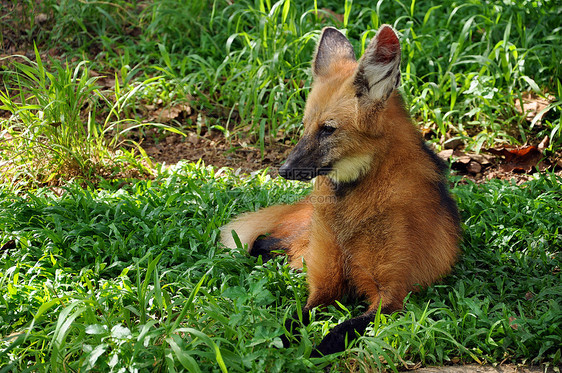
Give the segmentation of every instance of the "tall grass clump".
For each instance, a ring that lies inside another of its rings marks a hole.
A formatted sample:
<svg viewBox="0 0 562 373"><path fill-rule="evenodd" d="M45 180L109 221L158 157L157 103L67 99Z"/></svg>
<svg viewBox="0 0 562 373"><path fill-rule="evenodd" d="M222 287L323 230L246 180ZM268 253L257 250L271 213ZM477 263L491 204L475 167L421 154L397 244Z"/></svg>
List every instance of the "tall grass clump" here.
<svg viewBox="0 0 562 373"><path fill-rule="evenodd" d="M1 137L0 141L3 181L16 185L29 182L43 184L57 183L60 179L79 178L93 181L99 176L109 176L120 171L115 162L121 162L125 169L128 162L145 171L149 170L131 156L135 152L125 149L117 150L125 140L123 135L132 129L147 125L131 115L136 97L158 77L131 86L120 87L118 76L112 94L101 91L96 82L98 78L90 75L86 61L82 61L73 68L67 63L63 64L53 59L48 65L44 64L39 53L35 48L35 62L24 56L11 56L10 69L2 72L4 86L0 91L0 108L10 113L8 118L0 120ZM170 128L157 124L150 124L166 128ZM14 61L19 58L22 62Z"/></svg>
<svg viewBox="0 0 562 373"><path fill-rule="evenodd" d="M3 155L10 158L3 159L5 168L9 169L6 175L20 176L24 173L36 173L41 182L48 182L61 173L63 169L73 169L86 174L91 167L93 148L99 145L92 131L95 122L97 90L95 84L95 78L89 78L87 68L84 63L77 65L74 69L55 62L53 72L47 70L36 49L36 62L23 58L26 63L14 62L15 71L2 72L6 83L1 92L2 109L11 112L11 118L2 121L3 142L2 147L7 150ZM92 111L87 123L83 122L81 115L83 106L90 106Z"/></svg>
<svg viewBox="0 0 562 373"><path fill-rule="evenodd" d="M161 34L162 27L157 27L154 31L163 41L161 46L164 69L172 79L186 86L190 95L196 99L200 107L222 118L216 128L243 137L248 137L263 149L266 143L271 143L286 130L290 135L299 125L304 101L303 96L308 84L309 61L313 52L315 35L318 31L310 11L290 1L271 4L265 1L254 5L243 1L226 8L217 3L206 7L202 13L212 14L206 18L202 15L195 21L192 17L188 18L189 25L203 31L196 38L202 47L194 50L191 44L180 45L182 38L170 38ZM171 15L169 8L176 9L177 1L170 0L158 5L154 13L153 24L159 25L161 19L177 23L168 23L167 29L182 29L185 18ZM183 49L185 54L177 56Z"/></svg>

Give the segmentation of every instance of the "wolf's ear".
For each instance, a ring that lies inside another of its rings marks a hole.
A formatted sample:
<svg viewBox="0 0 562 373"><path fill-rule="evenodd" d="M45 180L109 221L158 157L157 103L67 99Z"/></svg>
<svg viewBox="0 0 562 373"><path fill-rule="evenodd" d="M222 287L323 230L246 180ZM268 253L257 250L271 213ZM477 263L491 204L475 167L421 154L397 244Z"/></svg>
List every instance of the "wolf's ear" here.
<svg viewBox="0 0 562 373"><path fill-rule="evenodd" d="M348 39L341 32L334 28L330 27L327 27L323 29L312 65L314 77L321 76L329 74L329 68L332 63L339 60L344 59L355 61L355 54L352 46Z"/></svg>
<svg viewBox="0 0 562 373"><path fill-rule="evenodd" d="M354 83L359 98L367 98L374 101L383 101L387 99L395 88L399 86L400 82L400 59L401 55L399 39L391 26L387 25L383 25L379 29L375 37L368 46L364 54L360 60L356 73Z"/></svg>

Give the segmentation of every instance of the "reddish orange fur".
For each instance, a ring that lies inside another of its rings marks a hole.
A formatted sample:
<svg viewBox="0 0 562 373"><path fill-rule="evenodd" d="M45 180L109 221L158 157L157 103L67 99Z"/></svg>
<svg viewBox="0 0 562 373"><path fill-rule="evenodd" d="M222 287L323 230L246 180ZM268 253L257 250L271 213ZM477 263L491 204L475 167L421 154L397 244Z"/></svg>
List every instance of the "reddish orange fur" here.
<svg viewBox="0 0 562 373"><path fill-rule="evenodd" d="M312 194L306 200L286 209L267 208L257 213L268 214L269 227L266 232L258 225L246 228L281 239L294 268L301 268L303 259L308 269L309 297L305 308L332 303L351 291L368 299L370 312L377 309L380 302L385 312L400 309L407 293L417 289L417 285L428 286L450 271L458 254L459 229L455 217L442 201L440 190L435 186L445 181L435 161L421 146L421 138L411 121L399 94L395 90L384 102L371 101L360 98L354 85L359 63L348 58L336 59L327 66L321 66L322 76L316 76L307 103L304 115L305 134L314 137L327 120L338 122L338 143L329 150L335 159L363 156L371 156L369 166L364 175L344 195L337 195L330 176L317 176ZM395 57L384 50L381 58L385 64ZM382 43L393 43L396 36L385 34ZM243 226L249 222L244 217L234 222Z"/></svg>

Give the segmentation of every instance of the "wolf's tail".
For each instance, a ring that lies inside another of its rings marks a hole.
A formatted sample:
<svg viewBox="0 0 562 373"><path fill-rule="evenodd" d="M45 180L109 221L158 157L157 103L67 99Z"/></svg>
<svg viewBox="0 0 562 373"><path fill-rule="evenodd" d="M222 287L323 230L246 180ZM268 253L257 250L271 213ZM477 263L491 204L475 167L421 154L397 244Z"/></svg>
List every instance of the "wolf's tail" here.
<svg viewBox="0 0 562 373"><path fill-rule="evenodd" d="M312 204L306 199L296 204L290 205L278 205L265 208L258 211L244 214L240 216L225 226L221 227L221 243L232 249L237 247L231 231L235 231L242 244L247 246L250 252L254 243L258 237L266 235L270 238L274 238L286 243L286 249L291 249L291 243L297 237L303 236L303 232L307 231L310 225L313 209Z"/></svg>

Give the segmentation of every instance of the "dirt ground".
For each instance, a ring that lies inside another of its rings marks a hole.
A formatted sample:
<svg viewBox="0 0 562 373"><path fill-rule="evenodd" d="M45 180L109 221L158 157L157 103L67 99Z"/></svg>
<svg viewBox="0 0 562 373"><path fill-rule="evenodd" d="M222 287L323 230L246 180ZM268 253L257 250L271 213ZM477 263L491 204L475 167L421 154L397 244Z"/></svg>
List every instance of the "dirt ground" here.
<svg viewBox="0 0 562 373"><path fill-rule="evenodd" d="M247 173L268 168L268 172L272 177L277 176L277 170L284 161L294 145L287 142L277 142L266 146L263 156L259 148L240 141L229 142L222 134L210 132L199 136L191 131L184 136L173 133L167 135L159 140L157 136L145 136L141 144L143 148L151 159L155 162L171 165L183 160L190 161L196 161L200 159L207 165L212 165L218 167L230 167L243 173ZM494 178L507 179L512 179L519 183L532 179L534 172L549 170L562 176L562 159L559 154L547 158L543 154L543 150L540 146L531 146L488 149L478 154L463 151L462 148L446 149L438 153L441 158L451 163L451 174L462 176L463 180L471 180L477 183L482 183Z"/></svg>
<svg viewBox="0 0 562 373"><path fill-rule="evenodd" d="M278 168L291 150L291 146L279 143L266 147L263 157L259 148L238 142L230 143L221 135L198 136L191 131L186 137L176 134L169 134L161 141L156 142L153 138L145 137L141 145L153 162L171 165L183 160L188 161L197 161L201 159L206 165L212 165L218 167L228 167L239 170L243 173L249 173L269 167L269 173L276 176Z"/></svg>

